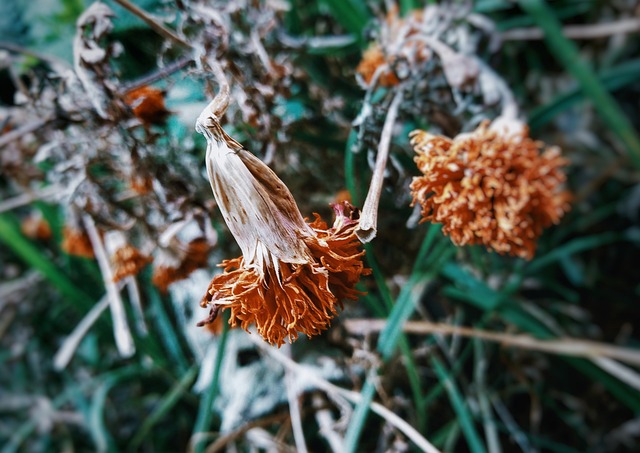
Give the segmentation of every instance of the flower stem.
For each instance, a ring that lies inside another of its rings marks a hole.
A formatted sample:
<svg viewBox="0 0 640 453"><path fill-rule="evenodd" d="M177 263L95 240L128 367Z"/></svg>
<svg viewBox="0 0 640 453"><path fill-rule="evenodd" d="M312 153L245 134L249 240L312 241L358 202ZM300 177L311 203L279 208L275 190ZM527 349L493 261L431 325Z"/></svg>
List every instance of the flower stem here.
<svg viewBox="0 0 640 453"><path fill-rule="evenodd" d="M378 209L382 188L386 165L388 158L393 129L397 116L400 103L403 97L402 89L399 89L392 101L387 114L381 135L374 171L367 196L365 200L359 225L356 234L362 243L366 243L374 239L377 233L377 227Z"/></svg>

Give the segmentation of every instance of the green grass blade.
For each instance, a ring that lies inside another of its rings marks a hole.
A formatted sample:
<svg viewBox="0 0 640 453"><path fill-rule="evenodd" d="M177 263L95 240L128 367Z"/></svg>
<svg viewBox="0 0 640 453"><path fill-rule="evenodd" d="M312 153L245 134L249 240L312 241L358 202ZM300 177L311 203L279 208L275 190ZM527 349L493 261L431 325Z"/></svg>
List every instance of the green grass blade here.
<svg viewBox="0 0 640 453"><path fill-rule="evenodd" d="M184 375L188 368L187 362L179 340L178 335L171 323L169 317L166 312L161 298L156 289L150 284L148 290L149 297L154 320L157 326L157 335L164 346L171 360L170 362L176 366L178 375Z"/></svg>
<svg viewBox="0 0 640 453"><path fill-rule="evenodd" d="M603 86L590 68L580 58L577 47L564 36L561 25L554 13L544 0L519 0L519 4L535 21L544 32L549 50L556 58L580 83L586 95L591 99L605 124L617 135L627 149L634 165L640 170L640 140L630 121L607 90Z"/></svg>
<svg viewBox="0 0 640 453"><path fill-rule="evenodd" d="M196 377L199 369L199 365L193 365L169 391L167 394L160 398L157 406L146 419L138 431L134 436L129 446L129 451L137 451L139 447L156 423L162 420L189 390L189 389Z"/></svg>
<svg viewBox="0 0 640 453"><path fill-rule="evenodd" d="M349 32L354 34L359 42L362 40L362 31L369 21L370 17L366 8L361 2L355 2L351 0L321 0L329 9L337 21Z"/></svg>
<svg viewBox="0 0 640 453"><path fill-rule="evenodd" d="M534 131L547 123L560 113L574 106L584 100L585 93L582 87L576 87L555 97L555 99L549 103L533 110L529 116L528 126ZM640 60L632 60L621 64L602 73L598 78L602 86L608 90L612 91L623 87L629 84L637 81L640 77Z"/></svg>
<svg viewBox="0 0 640 453"><path fill-rule="evenodd" d="M75 304L87 310L91 308L93 304L92 298L81 289L74 284L65 274L59 271L57 266L46 257L28 240L21 234L17 222L13 217L5 213L0 215L0 242L2 242L27 264L38 271L65 297Z"/></svg>
<svg viewBox="0 0 640 453"><path fill-rule="evenodd" d="M486 449L480 437L477 432L473 422L473 418L468 409L464 399L457 388L450 375L443 365L437 358L433 357L431 361L435 372L439 380L443 384L452 406L457 416L462 431L467 441L469 449L474 453L486 453Z"/></svg>
<svg viewBox="0 0 640 453"><path fill-rule="evenodd" d="M219 378L227 342L229 327L225 318L223 331L220 336L217 350L215 368L211 384L201 398L200 404L196 421L194 426L192 438L193 438L193 450L197 453L204 453L206 445L205 438L198 438L198 436L206 433L210 430L212 411L212 405L219 391Z"/></svg>
<svg viewBox="0 0 640 453"><path fill-rule="evenodd" d="M148 373L148 370L138 365L134 365L111 372L106 374L101 377L102 382L98 387L92 396L89 420L89 430L93 439L97 451L114 451L115 446L104 420L104 410L108 394L112 388L122 381L143 374Z"/></svg>

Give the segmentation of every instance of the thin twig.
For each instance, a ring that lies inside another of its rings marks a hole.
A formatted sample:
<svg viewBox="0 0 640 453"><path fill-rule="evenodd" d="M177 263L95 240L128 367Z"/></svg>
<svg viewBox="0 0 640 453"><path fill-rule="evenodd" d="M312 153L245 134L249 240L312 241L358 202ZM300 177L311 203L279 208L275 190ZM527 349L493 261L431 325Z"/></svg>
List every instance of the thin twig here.
<svg viewBox="0 0 640 453"><path fill-rule="evenodd" d="M362 243L366 243L374 239L377 233L377 227L378 209L389 152L394 127L398 113L399 107L403 97L402 89L399 89L395 95L388 110L381 134L375 166L368 193L363 207L358 228L356 234Z"/></svg>
<svg viewBox="0 0 640 453"><path fill-rule="evenodd" d="M294 375L288 368L285 372L285 384L291 420L291 425L297 452L302 453L307 453L306 443L302 424L301 415L298 398L299 394L299 389ZM291 348L288 343L283 349L287 354L290 359L291 356Z"/></svg>
<svg viewBox="0 0 640 453"><path fill-rule="evenodd" d="M312 402L315 413L315 417L319 427L319 434L323 436L328 443L332 452L339 452L344 451L344 439L338 434L334 428L337 424L320 393L316 392L312 398Z"/></svg>
<svg viewBox="0 0 640 453"><path fill-rule="evenodd" d="M109 305L109 298L106 294L92 308L74 328L72 332L67 336L58 350L53 359L53 368L59 371L64 369L68 364L72 358L80 343L91 327L97 320L102 313L106 310Z"/></svg>
<svg viewBox="0 0 640 453"><path fill-rule="evenodd" d="M27 134L35 131L42 128L50 123L57 121L57 118L51 117L30 122L22 126L17 129L12 130L0 136L0 149L1 149L10 143L18 139Z"/></svg>
<svg viewBox="0 0 640 453"><path fill-rule="evenodd" d="M69 192L66 187L62 187L61 185L52 185L34 192L24 193L0 202L0 213L21 207L29 204L35 201L49 199L47 198L58 196L65 196Z"/></svg>
<svg viewBox="0 0 640 453"><path fill-rule="evenodd" d="M258 427L269 426L277 423L280 424L285 423L289 418L289 413L283 412L261 418L261 419L250 421L244 424L236 430L226 434L218 436L216 440L206 449L206 453L215 453L223 450L227 444L228 444L239 438L250 430Z"/></svg>
<svg viewBox="0 0 640 453"><path fill-rule="evenodd" d="M138 17L146 23L157 33L165 38L183 46L190 48L191 45L155 19L145 11L133 4L128 0L113 0L117 3Z"/></svg>
<svg viewBox="0 0 640 453"><path fill-rule="evenodd" d="M52 69L61 74L66 70L70 69L70 65L64 60L47 55L42 54L14 43L10 43L5 41L0 41L0 49L4 49L10 52L26 55L48 63Z"/></svg>
<svg viewBox="0 0 640 453"><path fill-rule="evenodd" d="M640 375L635 371L607 357L597 357L592 359L593 362L601 368L638 391L640 391Z"/></svg>
<svg viewBox="0 0 640 453"><path fill-rule="evenodd" d="M279 362L286 368L296 373L297 377L303 382L310 384L328 393L341 396L356 404L362 400L362 396L360 393L341 388L318 376L316 372L295 362L287 357L281 352L268 346L255 335L248 337L262 350ZM383 418L400 431L425 452L432 453L440 452L412 426L396 414L384 406L375 402L371 402L371 410Z"/></svg>
<svg viewBox="0 0 640 453"><path fill-rule="evenodd" d="M119 291L114 282L113 275L107 254L97 229L93 220L90 216L85 214L83 217L83 222L92 245L103 279L109 300L113 323L114 336L119 353L123 357L131 357L135 352L135 347L127 321L123 303Z"/></svg>
<svg viewBox="0 0 640 453"><path fill-rule="evenodd" d="M140 295L140 291L136 280L134 276L129 276L124 279L129 297L136 319L136 326L138 333L142 336L148 335L148 329L144 317L144 312Z"/></svg>
<svg viewBox="0 0 640 453"><path fill-rule="evenodd" d="M619 347L608 344L579 339L563 338L556 340L539 340L528 335L512 335L438 323L433 323L425 321L407 321L403 327L403 332L420 335L429 334L455 335L473 338L477 338L500 343L504 345L556 354L590 358L607 357L640 366L640 351L628 348ZM368 319L351 319L344 322L346 329L352 333L365 334L381 331L386 324L386 320Z"/></svg>
<svg viewBox="0 0 640 453"><path fill-rule="evenodd" d="M151 73L138 79L128 83L121 89L125 93L135 90L143 86L150 85L158 81L163 79L193 63L193 59L191 56L182 57Z"/></svg>
<svg viewBox="0 0 640 453"><path fill-rule="evenodd" d="M563 33L567 38L574 39L591 39L608 37L614 35L637 32L640 31L640 18L628 18L617 21L605 23L584 25L570 25L563 27ZM506 31L501 34L502 40L539 40L544 39L544 33L542 29L535 27L523 28Z"/></svg>

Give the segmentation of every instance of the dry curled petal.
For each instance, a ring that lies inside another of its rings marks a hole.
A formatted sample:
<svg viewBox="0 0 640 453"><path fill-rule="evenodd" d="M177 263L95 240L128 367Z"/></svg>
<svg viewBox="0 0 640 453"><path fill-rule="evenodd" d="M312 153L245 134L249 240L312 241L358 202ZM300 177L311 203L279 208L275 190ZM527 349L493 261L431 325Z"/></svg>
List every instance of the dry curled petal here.
<svg viewBox="0 0 640 453"><path fill-rule="evenodd" d="M481 244L499 253L531 259L535 252L537 240L545 228L557 223L569 208L570 194L561 187L567 178L561 168L568 164L556 147L545 148L543 144L528 137L528 128L516 122L507 129L505 121L497 121L490 125L488 121L483 123L472 133L459 135L453 139L418 130L411 133L411 143L417 153L415 160L423 176L415 177L411 185L413 204L421 203L423 221L443 223L443 233L450 236L456 245Z"/></svg>

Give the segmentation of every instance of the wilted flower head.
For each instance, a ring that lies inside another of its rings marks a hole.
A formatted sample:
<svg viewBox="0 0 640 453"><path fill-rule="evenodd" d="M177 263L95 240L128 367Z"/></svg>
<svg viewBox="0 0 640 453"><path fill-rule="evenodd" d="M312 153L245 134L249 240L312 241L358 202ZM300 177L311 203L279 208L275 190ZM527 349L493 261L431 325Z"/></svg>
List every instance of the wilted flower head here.
<svg viewBox="0 0 640 453"><path fill-rule="evenodd" d="M310 225L305 222L289 190L270 168L223 131L218 120L225 110L228 102L223 88L222 92L201 115L195 128L206 137L208 143L206 159L207 170L215 198L227 224L242 250L242 257L223 261L224 272L214 277L201 303L203 307L211 307L210 317L203 323L212 322L220 310L230 309L230 325L247 329L254 323L260 335L272 344L282 345L286 339L295 340L299 332L313 337L329 327L330 321L337 313L337 307L342 307L341 299L356 299L360 293L354 288L361 275L367 272L362 263L363 251L359 250L359 242L353 231L358 223L358 211L347 203L335 205L336 221L330 229L318 216Z"/></svg>
<svg viewBox="0 0 640 453"><path fill-rule="evenodd" d="M153 124L163 124L170 112L166 109L164 99L165 93L159 89L147 86L143 86L134 90L127 92L125 96L125 102L132 110L135 116L142 121L145 126Z"/></svg>
<svg viewBox="0 0 640 453"><path fill-rule="evenodd" d="M458 135L454 140L419 130L411 133L411 142L418 155L415 160L423 176L415 177L411 185L413 203L421 203L423 219L443 224L443 231L456 245L481 244L500 253L532 259L536 248L536 242L544 228L558 222L569 208L570 194L561 188L566 178L561 168L568 164L556 147L544 148L544 144L528 137L528 128L519 122L500 119L491 124L484 122L472 133Z"/></svg>
<svg viewBox="0 0 640 453"><path fill-rule="evenodd" d="M21 223L21 232L26 236L33 239L44 240L49 240L52 235L51 227L44 217L38 211L25 218Z"/></svg>
<svg viewBox="0 0 640 453"><path fill-rule="evenodd" d="M154 262L154 269L152 279L153 284L160 289L161 292L166 292L169 286L175 282L187 278L191 273L200 268L205 268L207 265L207 257L210 249L210 245L206 239L201 237L191 240L186 246L176 239L170 246L159 253Z"/></svg>
<svg viewBox="0 0 640 453"><path fill-rule="evenodd" d="M91 259L95 257L93 247L89 237L85 231L78 227L67 225L65 225L62 232L63 240L62 239L61 249L67 254Z"/></svg>

